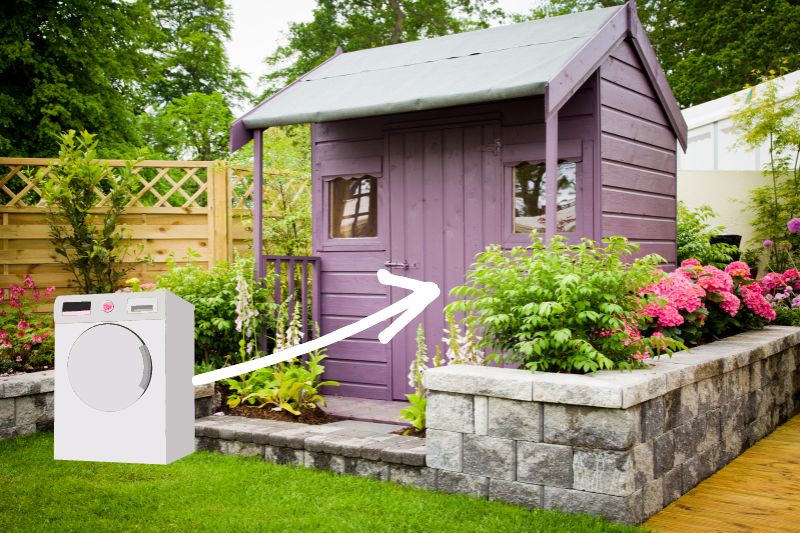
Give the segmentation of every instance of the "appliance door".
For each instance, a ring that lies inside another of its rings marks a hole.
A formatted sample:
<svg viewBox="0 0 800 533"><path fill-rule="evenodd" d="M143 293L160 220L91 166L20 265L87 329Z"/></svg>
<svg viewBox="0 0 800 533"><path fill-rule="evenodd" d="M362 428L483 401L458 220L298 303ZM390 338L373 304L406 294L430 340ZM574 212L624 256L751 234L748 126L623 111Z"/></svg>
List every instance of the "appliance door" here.
<svg viewBox="0 0 800 533"><path fill-rule="evenodd" d="M71 348L67 363L68 378L73 391L85 404L99 411L112 412L120 411L134 404L147 390L152 374L152 363L149 351L141 338L128 328L117 324L105 323L91 327L81 334Z"/></svg>

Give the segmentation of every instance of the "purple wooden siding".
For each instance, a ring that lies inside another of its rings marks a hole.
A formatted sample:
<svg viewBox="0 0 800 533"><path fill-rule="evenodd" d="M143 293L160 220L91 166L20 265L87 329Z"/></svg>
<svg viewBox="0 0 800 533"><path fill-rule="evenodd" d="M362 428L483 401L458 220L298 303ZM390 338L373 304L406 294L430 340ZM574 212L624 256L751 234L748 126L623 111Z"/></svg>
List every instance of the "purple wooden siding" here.
<svg viewBox="0 0 800 533"><path fill-rule="evenodd" d="M502 156L493 149L497 138L514 153L544 154L544 125L543 98L537 98L312 125L313 165L314 255L321 257L321 327L324 334L361 318L407 295L406 290L389 291L378 283L374 273L388 261L411 263L409 270L393 269L395 273L439 283L443 295L427 309L423 316L430 354L440 344L444 325L442 311L452 287L463 282L465 272L476 254L489 244L502 242L505 225L511 226L512 197L505 187ZM376 340L382 325L330 347L326 378L339 380L343 386L327 391L336 394L383 399L401 399L408 390L407 379L408 366L414 355L417 320L385 347ZM360 175L359 166L375 168L375 157L381 158L379 244L342 246L326 238L324 183L330 168L341 168L352 174ZM591 78L559 113L559 136L564 145L579 150L597 137L595 77ZM582 168L588 182L585 217L592 219L594 199L590 180L599 173L599 166L590 153ZM591 237L595 224L585 225Z"/></svg>
<svg viewBox="0 0 800 533"><path fill-rule="evenodd" d="M640 254L659 253L674 266L676 259L676 239L675 228L676 206L676 144L675 135L654 90L632 45L625 40L600 67L601 165L602 187L602 236L623 235L640 244Z"/></svg>

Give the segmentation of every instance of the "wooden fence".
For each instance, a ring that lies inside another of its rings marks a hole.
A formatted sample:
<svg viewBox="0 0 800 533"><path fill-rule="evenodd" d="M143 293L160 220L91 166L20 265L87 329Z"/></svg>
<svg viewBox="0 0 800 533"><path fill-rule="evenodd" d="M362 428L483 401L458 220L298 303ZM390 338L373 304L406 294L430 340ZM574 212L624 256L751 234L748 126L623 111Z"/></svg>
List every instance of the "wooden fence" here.
<svg viewBox="0 0 800 533"><path fill-rule="evenodd" d="M190 248L198 254L197 263L209 267L219 261L232 259L234 250L246 251L251 249L251 229L253 188L252 168L233 166L224 161L140 161L134 169L138 177L138 184L121 220L133 244L142 246L138 256L134 245L126 258L133 268L128 276L140 278L143 282L152 281L157 274L166 270L166 259L171 256L179 263L186 262ZM31 274L39 286L55 285L57 294L74 293L74 283L61 264L49 240L49 231L45 215L47 209L38 186L39 173L47 174L55 161L47 159L17 158L0 158L0 287L21 282L25 274ZM290 199L294 202L308 201L309 179L305 174L286 171L265 171L265 178L281 176L287 177L293 192ZM265 194L265 216L275 216L269 196ZM101 190L96 190L99 200L97 211L104 211L105 193ZM125 161L103 160L111 167L123 166ZM149 255L153 261L152 266L142 263L137 259Z"/></svg>

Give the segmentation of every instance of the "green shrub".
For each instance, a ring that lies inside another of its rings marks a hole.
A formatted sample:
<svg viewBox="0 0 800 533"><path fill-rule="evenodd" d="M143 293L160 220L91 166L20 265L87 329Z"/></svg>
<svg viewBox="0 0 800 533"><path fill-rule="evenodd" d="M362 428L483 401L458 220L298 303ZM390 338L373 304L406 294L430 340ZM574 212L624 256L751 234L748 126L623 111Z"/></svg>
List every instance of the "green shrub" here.
<svg viewBox="0 0 800 533"><path fill-rule="evenodd" d="M710 206L704 205L695 209L688 208L685 203L681 201L678 206L677 223L677 247L678 263L691 258L699 260L702 264L711 265L721 268L734 260L738 251L738 247L722 243L710 244L710 238L722 234L726 229L721 226L712 226L709 222L717 216Z"/></svg>
<svg viewBox="0 0 800 533"><path fill-rule="evenodd" d="M131 161L124 166L114 169L96 160L97 138L85 131L76 137L74 129L60 136L59 163L51 166L48 172L40 171L38 177L43 198L48 205L47 217L50 233L50 240L59 259L73 276L79 292L87 294L114 292L132 266L125 267L122 262L130 246L118 221L131 197L133 187L138 180ZM91 214L91 210L99 205L101 198L95 191L101 191L106 195L102 205L107 209L101 214Z"/></svg>
<svg viewBox="0 0 800 533"><path fill-rule="evenodd" d="M638 333L644 319L641 312L649 300L638 295L642 290L654 283L663 275L657 267L664 259L654 255L626 262L637 247L621 237L604 238L601 246L587 238L577 245L569 245L563 237L556 236L547 244L533 234L531 247L515 247L507 251L495 244L479 255L466 276L466 284L452 289L451 294L462 299L448 305L445 312L464 312L467 320L476 320L482 327L483 338L478 342L485 348L498 351L487 356L491 360L516 364L533 370L580 373L612 368L629 369L641 365L640 359L678 346L672 340L641 338Z"/></svg>
<svg viewBox="0 0 800 533"><path fill-rule="evenodd" d="M158 287L167 289L194 305L195 309L195 361L204 369L222 367L234 356L240 353L242 334L236 330L238 292L237 287L238 276L241 271L252 278L253 272L253 258L240 258L231 264L224 262L218 263L209 271L193 262L179 266L173 258L168 258L169 271L159 276L157 280ZM260 315L259 326L263 328L268 327L275 308L268 291L265 287L270 285L268 279L264 285L254 287L252 298L253 305Z"/></svg>

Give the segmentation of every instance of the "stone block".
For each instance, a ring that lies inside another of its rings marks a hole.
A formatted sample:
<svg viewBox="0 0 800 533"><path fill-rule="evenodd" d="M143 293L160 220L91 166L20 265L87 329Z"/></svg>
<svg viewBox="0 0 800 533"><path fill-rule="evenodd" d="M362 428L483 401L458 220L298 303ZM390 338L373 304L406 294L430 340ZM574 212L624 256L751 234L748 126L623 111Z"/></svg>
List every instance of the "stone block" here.
<svg viewBox="0 0 800 533"><path fill-rule="evenodd" d="M682 468L682 473L681 477L682 481L682 488L681 486L682 493L686 493L698 484L702 480L701 475L702 466L700 456L695 456L683 463Z"/></svg>
<svg viewBox="0 0 800 533"><path fill-rule="evenodd" d="M713 448L718 447L721 435L721 409L714 409L706 413L704 420L703 434L698 443L697 447L700 452ZM742 405L746 405L745 401Z"/></svg>
<svg viewBox="0 0 800 533"><path fill-rule="evenodd" d="M618 370L608 371L598 371L587 376L591 378L619 388L622 394L620 407L627 408L639 404L656 397L663 396L667 391L667 378L666 374L675 372L674 367L662 366L623 372Z"/></svg>
<svg viewBox="0 0 800 533"><path fill-rule="evenodd" d="M756 361L748 367L749 369L749 378L750 392L754 392L760 390L762 383L762 379L761 375L762 365L760 361Z"/></svg>
<svg viewBox="0 0 800 533"><path fill-rule="evenodd" d="M488 398L488 421L487 434L492 436L530 441L541 441L542 431L542 403L512 400L497 398Z"/></svg>
<svg viewBox="0 0 800 533"><path fill-rule="evenodd" d="M680 464L697 454L697 444L699 437L696 432L696 426L690 421L675 428L672 433L674 442L674 464Z"/></svg>
<svg viewBox="0 0 800 533"><path fill-rule="evenodd" d="M531 508L541 507L542 501L543 487L536 485L511 481L500 480L492 478L489 481L489 499L492 500L502 501L516 505Z"/></svg>
<svg viewBox="0 0 800 533"><path fill-rule="evenodd" d="M710 378L697 382L697 396L698 414L703 414L712 409L720 407L720 402L722 378L718 375ZM734 374L734 372L728 372L728 374Z"/></svg>
<svg viewBox="0 0 800 533"><path fill-rule="evenodd" d="M329 425L309 426L303 425L303 427L285 429L267 434L266 439L270 445L278 447L288 447L298 449L304 449L304 443L307 437L342 431L340 427Z"/></svg>
<svg viewBox="0 0 800 533"><path fill-rule="evenodd" d="M628 496L636 491L635 474L635 466L630 452L622 452L605 450L576 448L573 453L573 489L619 496Z"/></svg>
<svg viewBox="0 0 800 533"><path fill-rule="evenodd" d="M404 437L396 435L385 435L377 436L377 435L364 441L361 446L360 451L360 457L365 459L374 460L379 460L383 449L387 447L390 447L402 441Z"/></svg>
<svg viewBox="0 0 800 533"><path fill-rule="evenodd" d="M515 445L513 440L486 436L470 435L463 435L463 451L462 472L479 475L487 475L492 478L514 480Z"/></svg>
<svg viewBox="0 0 800 533"><path fill-rule="evenodd" d="M350 468L346 461L345 472L349 474L353 474L362 477L367 477L380 480L389 480L389 465L382 462L363 459L348 459L348 462L353 461L354 467Z"/></svg>
<svg viewBox="0 0 800 533"><path fill-rule="evenodd" d="M437 391L532 401L533 381L533 374L526 370L519 370L495 367L464 365L450 365L427 370L423 377L424 384L430 392Z"/></svg>
<svg viewBox="0 0 800 533"><path fill-rule="evenodd" d="M468 395L429 391L426 415L427 427L431 429L453 431L468 433L474 433L474 412L473 397Z"/></svg>
<svg viewBox="0 0 800 533"><path fill-rule="evenodd" d="M428 428L426 432L426 463L428 467L460 472L462 468L463 438L463 434L455 432L437 430Z"/></svg>
<svg viewBox="0 0 800 533"><path fill-rule="evenodd" d="M642 492L638 491L628 496L615 496L554 487L544 486L544 508L553 509L569 513L582 513L603 516L612 521L634 524L642 522Z"/></svg>
<svg viewBox="0 0 800 533"><path fill-rule="evenodd" d="M214 393L214 383L207 383L209 384L198 385L194 386L194 398L196 399L200 398L213 397Z"/></svg>
<svg viewBox="0 0 800 533"><path fill-rule="evenodd" d="M263 454L263 446L253 443L219 439L218 450L221 453L228 455L235 455L245 457L261 457Z"/></svg>
<svg viewBox="0 0 800 533"><path fill-rule="evenodd" d="M696 417L699 411L697 384L694 383L672 391L664 396L666 416L665 430L672 429Z"/></svg>
<svg viewBox="0 0 800 533"><path fill-rule="evenodd" d="M641 428L640 411L639 406L626 409L610 409L570 405L544 404L543 430L543 442L593 448L600 448L614 450L626 450L639 440Z"/></svg>
<svg viewBox="0 0 800 533"><path fill-rule="evenodd" d="M301 465L305 464L305 450L286 447L265 445L264 448L264 456L265 460L278 464L291 465Z"/></svg>
<svg viewBox="0 0 800 533"><path fill-rule="evenodd" d="M429 489L436 489L436 470L424 467L415 467L392 464L389 468L389 480L402 485L407 485L421 487Z"/></svg>
<svg viewBox="0 0 800 533"><path fill-rule="evenodd" d="M53 371L45 371L26 374L20 374L14 375L0 379L3 383L3 394L6 398L32 395L42 392L41 387L43 382L49 383L49 390L44 392L49 392L53 390L52 381Z"/></svg>
<svg viewBox="0 0 800 533"><path fill-rule="evenodd" d="M304 466L307 468L311 468L319 470L327 470L331 469L331 460L336 457L323 452L314 452L306 450L304 457ZM343 459L339 458L342 463L343 463Z"/></svg>
<svg viewBox="0 0 800 533"><path fill-rule="evenodd" d="M36 396L19 396L15 398L16 420L16 425L20 426L25 425L35 425L43 415L42 408L39 404L38 395Z"/></svg>
<svg viewBox="0 0 800 533"><path fill-rule="evenodd" d="M649 400L641 405L641 441L648 441L660 435L665 431L666 417L665 401L663 396Z"/></svg>
<svg viewBox="0 0 800 533"><path fill-rule="evenodd" d="M654 439L653 444L653 470L655 478L659 478L666 472L672 469L674 465L675 453L675 446L673 432L665 433Z"/></svg>
<svg viewBox="0 0 800 533"><path fill-rule="evenodd" d="M0 428L9 428L15 426L15 399L13 398L0 399Z"/></svg>
<svg viewBox="0 0 800 533"><path fill-rule="evenodd" d="M420 448L421 444L421 440L415 437L406 437L407 440L390 446L384 447L381 451L380 460L385 462L398 463L405 463L406 456L411 460L410 450ZM422 444L421 455L422 462L418 464L424 464L425 447ZM358 456L360 450L358 447L354 456ZM414 456L420 455L417 451Z"/></svg>
<svg viewBox="0 0 800 533"><path fill-rule="evenodd" d="M413 466L423 466L425 465L427 450L425 445L422 445L405 450L403 454L403 464Z"/></svg>
<svg viewBox="0 0 800 533"><path fill-rule="evenodd" d="M580 375L542 372L535 372L534 377L533 390L533 400L539 402L599 407L604 408L622 408L623 385L618 382L612 382L596 379L588 375Z"/></svg>
<svg viewBox="0 0 800 533"><path fill-rule="evenodd" d="M632 454L635 467L635 481L637 490L643 487L655 478L654 446L652 441L647 441L639 444L633 447Z"/></svg>
<svg viewBox="0 0 800 533"><path fill-rule="evenodd" d="M516 479L521 482L568 488L572 488L572 464L573 458L572 447L552 444L524 442L520 441L517 445L516 470Z"/></svg>
<svg viewBox="0 0 800 533"><path fill-rule="evenodd" d="M674 469L664 474L662 479L663 485L663 506L665 507L678 498L683 494L682 477L683 466L679 463Z"/></svg>
<svg viewBox="0 0 800 533"><path fill-rule="evenodd" d="M487 435L488 431L488 408L489 398L482 396L476 396L473 398L474 408L474 433L477 435Z"/></svg>
<svg viewBox="0 0 800 533"><path fill-rule="evenodd" d="M664 507L664 484L662 479L657 479L647 483L642 489L643 511L643 519L646 519L654 515Z"/></svg>
<svg viewBox="0 0 800 533"><path fill-rule="evenodd" d="M215 438L205 437L196 437L195 440L196 447L196 451L207 451L211 452L218 451L219 447L220 440Z"/></svg>
<svg viewBox="0 0 800 533"><path fill-rule="evenodd" d="M445 492L470 495L487 498L488 494L489 477L446 471L442 470L437 473L437 480L436 485L438 490Z"/></svg>

